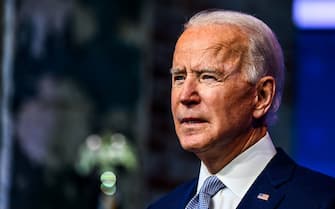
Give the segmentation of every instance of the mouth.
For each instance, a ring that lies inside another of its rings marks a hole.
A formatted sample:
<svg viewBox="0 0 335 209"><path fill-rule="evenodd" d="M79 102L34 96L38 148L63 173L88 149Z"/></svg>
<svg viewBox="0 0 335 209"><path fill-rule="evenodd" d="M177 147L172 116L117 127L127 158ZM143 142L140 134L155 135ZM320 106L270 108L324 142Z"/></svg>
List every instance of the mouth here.
<svg viewBox="0 0 335 209"><path fill-rule="evenodd" d="M180 119L180 123L183 124L195 124L206 123L207 121L201 118L200 118L186 117L188 118L184 118Z"/></svg>

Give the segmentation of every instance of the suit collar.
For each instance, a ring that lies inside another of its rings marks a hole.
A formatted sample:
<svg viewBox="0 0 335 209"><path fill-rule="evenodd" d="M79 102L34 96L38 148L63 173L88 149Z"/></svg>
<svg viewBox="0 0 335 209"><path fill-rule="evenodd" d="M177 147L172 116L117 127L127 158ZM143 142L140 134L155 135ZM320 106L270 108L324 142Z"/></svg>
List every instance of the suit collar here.
<svg viewBox="0 0 335 209"><path fill-rule="evenodd" d="M277 149L277 153L274 157L269 163L261 174L256 180L242 200L237 208L238 209L263 208L261 209L274 209L280 202L284 198L285 194L278 188L282 185L289 181L295 169L296 165L281 149Z"/></svg>
<svg viewBox="0 0 335 209"><path fill-rule="evenodd" d="M265 170L271 183L274 187L278 187L288 181L293 174L294 170L297 165L296 164L282 149L278 148L277 149L277 153Z"/></svg>

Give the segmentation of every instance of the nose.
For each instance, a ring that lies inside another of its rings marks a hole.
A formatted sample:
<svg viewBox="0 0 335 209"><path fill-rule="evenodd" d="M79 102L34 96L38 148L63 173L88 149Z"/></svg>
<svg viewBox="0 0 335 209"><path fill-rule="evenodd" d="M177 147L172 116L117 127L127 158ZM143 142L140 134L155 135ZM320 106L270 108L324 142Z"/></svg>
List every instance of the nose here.
<svg viewBox="0 0 335 209"><path fill-rule="evenodd" d="M183 105L188 106L193 106L199 104L201 100L198 89L198 84L196 80L189 77L187 78L183 84L180 95L180 101Z"/></svg>

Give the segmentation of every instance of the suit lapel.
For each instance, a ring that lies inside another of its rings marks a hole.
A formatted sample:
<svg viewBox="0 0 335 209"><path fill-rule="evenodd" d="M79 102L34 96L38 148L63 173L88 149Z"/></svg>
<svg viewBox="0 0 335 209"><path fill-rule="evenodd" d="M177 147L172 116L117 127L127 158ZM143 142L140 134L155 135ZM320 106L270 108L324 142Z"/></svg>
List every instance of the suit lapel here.
<svg viewBox="0 0 335 209"><path fill-rule="evenodd" d="M163 198L159 203L159 204L151 208L164 209L184 209L190 200L195 194L196 193L197 179L193 179L193 180L180 186L169 194L169 195Z"/></svg>
<svg viewBox="0 0 335 209"><path fill-rule="evenodd" d="M273 209L277 207L277 206L284 197L284 193L277 191L276 190L271 183L270 183L263 180L262 184L258 185L257 184L252 187L247 193L240 203L237 209Z"/></svg>
<svg viewBox="0 0 335 209"><path fill-rule="evenodd" d="M196 191L197 180L195 178L191 183L189 187L187 187L187 189L183 191L183 190L178 194L177 195L181 198L176 202L175 203L175 207L173 208L180 209L184 209L193 196L195 195Z"/></svg>
<svg viewBox="0 0 335 209"><path fill-rule="evenodd" d="M285 195L281 187L284 184L289 180L293 173L294 169L296 165L281 149L277 149L277 153L275 156L266 167L248 191L240 203L237 209L251 209L249 208L258 209L273 209L277 208L280 203L285 197Z"/></svg>

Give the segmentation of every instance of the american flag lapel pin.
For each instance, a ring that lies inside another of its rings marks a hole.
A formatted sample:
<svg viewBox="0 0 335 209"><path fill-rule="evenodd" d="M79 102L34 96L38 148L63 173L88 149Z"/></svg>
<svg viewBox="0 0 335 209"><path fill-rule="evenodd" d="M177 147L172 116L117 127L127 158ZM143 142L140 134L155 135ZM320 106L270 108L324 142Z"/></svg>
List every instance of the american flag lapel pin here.
<svg viewBox="0 0 335 209"><path fill-rule="evenodd" d="M257 198L261 200L268 201L270 197L270 195L268 194L263 193L259 193L257 196Z"/></svg>

